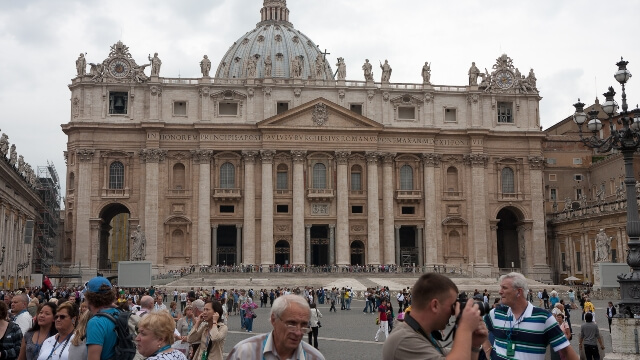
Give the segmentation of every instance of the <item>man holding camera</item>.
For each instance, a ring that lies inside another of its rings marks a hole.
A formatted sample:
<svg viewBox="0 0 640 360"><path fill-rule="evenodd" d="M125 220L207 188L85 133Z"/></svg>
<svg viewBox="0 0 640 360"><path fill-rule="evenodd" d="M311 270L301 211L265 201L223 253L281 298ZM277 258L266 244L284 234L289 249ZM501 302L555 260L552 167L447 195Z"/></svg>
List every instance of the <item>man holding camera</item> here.
<svg viewBox="0 0 640 360"><path fill-rule="evenodd" d="M440 359L477 359L481 345L487 338L488 332L482 320L481 314L477 304L469 300L462 308L458 303L458 289L451 279L436 273L429 273L420 277L412 289L412 300L411 311L405 315L404 322L400 323L389 336L383 347L383 360ZM445 349L438 340L440 336L440 331L445 329L451 317L459 314L457 321L457 328L451 349Z"/></svg>
<svg viewBox="0 0 640 360"><path fill-rule="evenodd" d="M484 319L488 329L496 337L493 347L499 358L532 360L545 359L546 349L550 345L554 352L559 352L563 359L572 360L579 360L578 356L571 346L554 317L546 310L532 305L526 298L528 287L526 278L520 273L513 272L500 277L500 291L501 305L491 310ZM487 341L482 348L488 354L492 349L492 345Z"/></svg>

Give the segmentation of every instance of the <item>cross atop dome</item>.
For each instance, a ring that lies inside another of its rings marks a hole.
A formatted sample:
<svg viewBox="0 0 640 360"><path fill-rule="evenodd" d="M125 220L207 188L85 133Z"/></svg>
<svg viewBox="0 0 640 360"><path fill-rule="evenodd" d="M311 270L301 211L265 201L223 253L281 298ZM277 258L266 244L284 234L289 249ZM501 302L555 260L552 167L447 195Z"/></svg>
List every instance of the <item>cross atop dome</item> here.
<svg viewBox="0 0 640 360"><path fill-rule="evenodd" d="M264 0L263 7L260 12L261 14L261 22L269 21L278 22L284 22L289 23L289 10L286 4L286 0Z"/></svg>

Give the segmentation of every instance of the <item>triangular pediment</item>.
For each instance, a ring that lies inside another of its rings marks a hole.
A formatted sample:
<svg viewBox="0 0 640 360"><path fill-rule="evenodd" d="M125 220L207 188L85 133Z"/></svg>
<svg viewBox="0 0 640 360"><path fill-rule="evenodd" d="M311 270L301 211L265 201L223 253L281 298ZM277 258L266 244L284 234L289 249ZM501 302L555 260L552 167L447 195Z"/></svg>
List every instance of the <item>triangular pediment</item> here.
<svg viewBox="0 0 640 360"><path fill-rule="evenodd" d="M258 128L265 129L289 129L294 128L343 131L354 130L383 130L382 125L364 116L360 115L341 106L323 98L318 98L275 116L265 119L257 124Z"/></svg>

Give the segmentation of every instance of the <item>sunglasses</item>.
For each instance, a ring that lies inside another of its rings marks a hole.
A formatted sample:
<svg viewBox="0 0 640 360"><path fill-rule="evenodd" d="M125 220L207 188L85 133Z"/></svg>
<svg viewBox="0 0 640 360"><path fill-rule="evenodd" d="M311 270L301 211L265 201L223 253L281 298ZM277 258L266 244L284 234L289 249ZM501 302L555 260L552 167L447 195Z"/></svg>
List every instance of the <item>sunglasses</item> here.
<svg viewBox="0 0 640 360"><path fill-rule="evenodd" d="M59 320L63 320L70 317L67 315L57 315L53 318L56 320L61 319Z"/></svg>

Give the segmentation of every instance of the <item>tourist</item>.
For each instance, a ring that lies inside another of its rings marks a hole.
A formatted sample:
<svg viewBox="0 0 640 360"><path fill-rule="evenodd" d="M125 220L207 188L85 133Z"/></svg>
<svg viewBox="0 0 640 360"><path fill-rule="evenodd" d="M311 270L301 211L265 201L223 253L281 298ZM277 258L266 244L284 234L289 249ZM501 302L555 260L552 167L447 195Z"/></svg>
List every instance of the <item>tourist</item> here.
<svg viewBox="0 0 640 360"><path fill-rule="evenodd" d="M163 303L163 299L162 295L157 295L155 299L155 303L153 309L153 311L157 312L160 311L166 311L167 309L166 305Z"/></svg>
<svg viewBox="0 0 640 360"><path fill-rule="evenodd" d="M309 322L311 330L308 335L309 344L314 344L312 345L318 350L318 333L320 325L321 324L319 318L323 318L321 312L317 309L317 305L315 303L311 303L310 308L310 322ZM313 337L313 343L311 342Z"/></svg>
<svg viewBox="0 0 640 360"><path fill-rule="evenodd" d="M593 321L593 315L590 311L585 314L585 319L586 323L581 326L579 345L580 347L584 347L584 351L586 360L599 360L600 358L598 347L598 342L600 345L600 347L603 351L605 348L601 335L597 326Z"/></svg>
<svg viewBox="0 0 640 360"><path fill-rule="evenodd" d="M177 302L173 301L170 303L169 312L171 316L176 322L180 319L181 315L182 314L178 311L177 310Z"/></svg>
<svg viewBox="0 0 640 360"><path fill-rule="evenodd" d="M79 319L74 331L74 335L69 346L69 359L87 359L88 355L86 343L86 332L87 324L92 315L88 310L87 312L80 314Z"/></svg>
<svg viewBox="0 0 640 360"><path fill-rule="evenodd" d="M381 333L385 335L385 341L389 337L389 333L387 313L387 301L383 300L381 304L378 308L378 321L379 327L375 335L374 340L376 342L378 342L379 337Z"/></svg>
<svg viewBox="0 0 640 360"><path fill-rule="evenodd" d="M23 335L19 325L13 322L7 321L8 309L6 302L0 302L0 359L5 360L17 360L20 351Z"/></svg>
<svg viewBox="0 0 640 360"><path fill-rule="evenodd" d="M188 335L188 342L200 342L200 345L196 351L193 358L200 360L222 360L224 345L227 336L228 330L227 326L223 322L222 317L223 311L222 304L216 300L208 300L204 306L204 312L197 318L195 326ZM199 325L204 324L204 326Z"/></svg>
<svg viewBox="0 0 640 360"><path fill-rule="evenodd" d="M587 313L591 313L592 315L593 322L595 323L595 308L593 304L588 297L585 297L584 300L583 311L586 316Z"/></svg>
<svg viewBox="0 0 640 360"><path fill-rule="evenodd" d="M87 330L87 340L86 338L88 356L88 360L111 359L115 354L115 348L117 337L115 330L115 325L109 318L101 316L94 316L88 321ZM119 311L112 306L116 299L116 295L109 281L106 278L98 276L93 278L87 283L85 297L88 303L90 312L94 315L98 313L105 313L114 317L118 317Z"/></svg>
<svg viewBox="0 0 640 360"><path fill-rule="evenodd" d="M34 323L30 330L25 333L22 342L18 359L21 360L34 360L38 358L42 346L46 339L56 334L57 331L54 325L54 321L57 309L57 305L49 302L40 306Z"/></svg>
<svg viewBox="0 0 640 360"><path fill-rule="evenodd" d="M187 341L187 336L193 327L195 323L193 308L190 306L184 308L183 316L177 321L176 328L180 335L182 341Z"/></svg>
<svg viewBox="0 0 640 360"><path fill-rule="evenodd" d="M611 301L609 303L608 301L607 313L607 317L609 326L609 330L611 334L611 329L612 319L616 314L617 312L615 307Z"/></svg>
<svg viewBox="0 0 640 360"><path fill-rule="evenodd" d="M21 329L23 336L32 326L32 316L28 313L27 309L28 303L28 296L25 294L18 294L13 296L11 300L11 313L14 317L14 321Z"/></svg>
<svg viewBox="0 0 640 360"><path fill-rule="evenodd" d="M61 304L58 308L55 317L55 327L58 333L45 340L42 346L38 360L49 360L53 359L62 360L74 359L70 358L69 354L70 348L70 342L74 335L74 329L78 319L79 310L75 302L70 302L68 301Z"/></svg>
<svg viewBox="0 0 640 360"><path fill-rule="evenodd" d="M178 350L170 348L174 338L175 320L166 312L161 311L149 314L140 320L138 324L138 333L136 337L137 349L140 354L150 360L187 360L186 356Z"/></svg>
<svg viewBox="0 0 640 360"><path fill-rule="evenodd" d="M246 339L238 343L228 355L227 360L259 360L264 358L273 359L289 359L324 360L324 356L316 349L302 340L303 336L309 333L310 307L302 297L295 295L283 295L276 299L271 310L270 321L273 328L271 332Z"/></svg>
<svg viewBox="0 0 640 360"><path fill-rule="evenodd" d="M247 333L248 332L252 332L253 319L257 317L254 311L258 306L253 302L251 297L246 297L246 301L242 304L241 308L244 310L244 320Z"/></svg>

